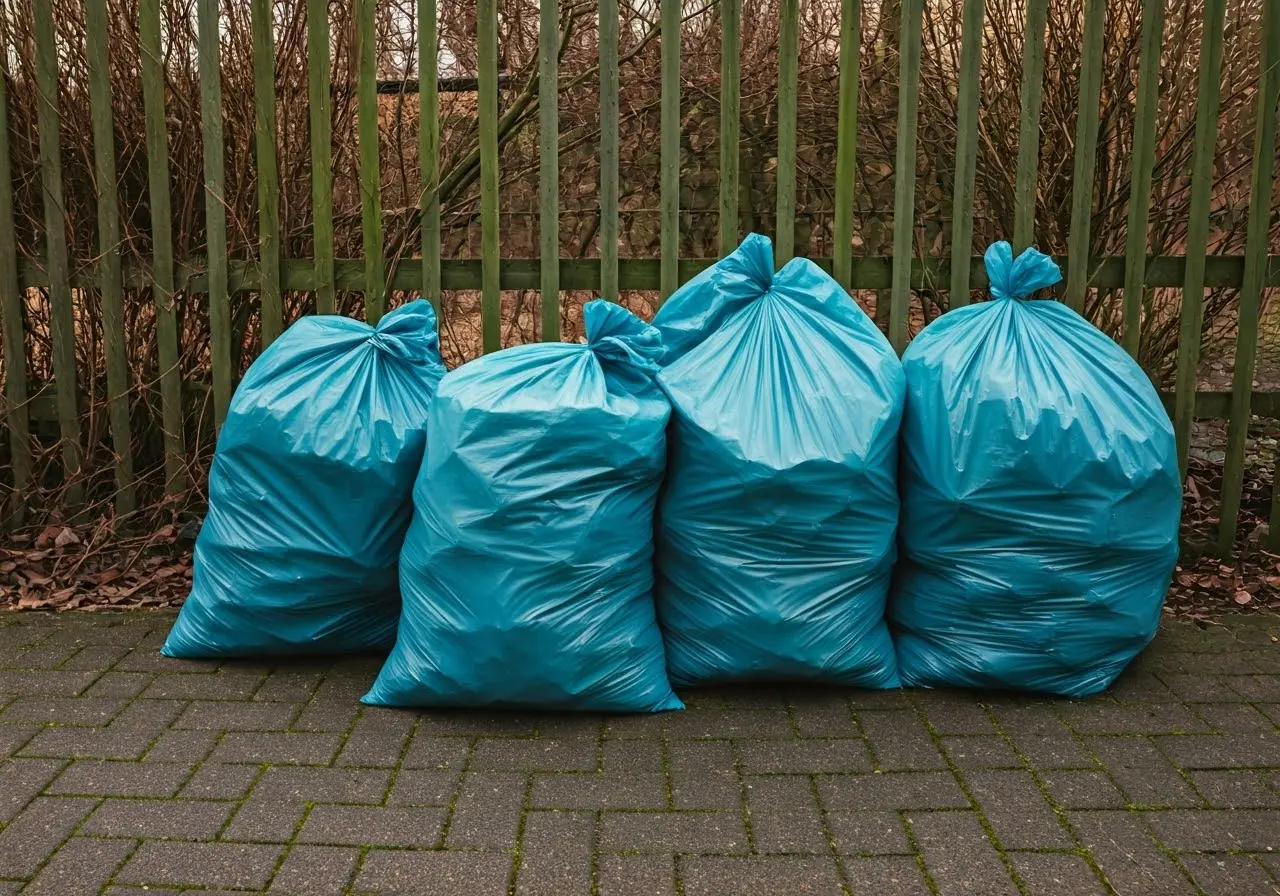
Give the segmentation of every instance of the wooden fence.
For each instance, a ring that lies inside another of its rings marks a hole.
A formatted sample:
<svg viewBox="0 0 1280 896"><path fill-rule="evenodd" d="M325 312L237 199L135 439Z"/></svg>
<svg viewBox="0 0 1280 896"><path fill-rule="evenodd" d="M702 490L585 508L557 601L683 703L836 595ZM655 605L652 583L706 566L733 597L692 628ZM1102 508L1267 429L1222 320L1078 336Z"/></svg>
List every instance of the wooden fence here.
<svg viewBox="0 0 1280 896"><path fill-rule="evenodd" d="M499 114L498 0L477 0L477 102L482 244L479 259L442 259L435 0L419 0L418 41L422 235L420 259L385 258L378 149L378 77L374 41L376 0L355 0L363 259L335 259L332 184L328 0L307 0L307 71L314 210L314 258L281 257L272 0L252 0L260 259L249 263L228 257L218 0L197 0L208 262L176 259L172 244L160 0L139 0L137 7L154 247L149 263L138 263L122 253L107 39L107 0L84 0L100 254L93 260L70 259L65 232L59 136L59 68L51 3L33 2L45 232L41 254L19 249L14 221L5 76L0 82L0 268L7 419L16 513L32 477L31 425L24 341L25 289L47 289L62 464L71 483L86 461L77 400L74 290L98 290L102 302L109 419L115 466L117 512L128 513L136 507L123 317L124 290L149 288L153 293L168 489L183 490L182 392L173 297L177 288L208 295L212 408L220 424L234 389L230 295L244 290L259 293L263 347L282 332L284 291L314 291L317 312L333 312L339 291L363 292L366 319L376 322L393 290L420 291L438 307L444 289L479 289L484 351L498 349L501 289L539 288L543 338L559 339L561 290L589 289L614 299L620 290L657 289L663 298L713 260L679 258L682 0L658 0L661 26L661 251L658 259L619 258L619 2L599 0L600 175L599 259L562 259L558 242L557 0L540 0L539 115L541 244L539 259L503 259L499 220L499 139L509 113ZM1061 300L1082 310L1088 289L1123 289L1124 347L1137 354L1144 287L1181 287L1182 306L1176 389L1169 397L1181 462L1186 468L1193 418L1228 419L1218 551L1231 553L1241 498L1250 414L1280 416L1280 393L1253 392L1262 290L1280 285L1280 258L1268 254L1280 79L1280 3L1263 3L1250 205L1244 257L1207 254L1225 0L1205 0L1191 185L1191 217L1184 256L1147 257L1163 1L1144 0L1126 252L1123 257L1089 258L1104 31L1108 28L1106 0L1086 0L1069 241ZM973 256L974 188L985 0L964 0L958 84L953 210L949 256L918 255L913 224L923 0L901 0L892 256L853 256L861 0L841 0L838 148L834 177L834 256L817 260L848 288L886 290L888 335L899 351L907 344L910 292L927 285L949 287L952 308L986 285L980 259ZM800 0L780 0L775 247L779 266L796 253L797 73ZM1030 245L1034 232L1047 0L1027 0L1013 233L1016 250ZM738 47L742 0L718 0L723 42L720 91L719 236L721 254L739 241L740 93ZM1203 295L1214 286L1240 290L1232 392L1197 393ZM1270 529L1280 535L1280 488L1275 489Z"/></svg>

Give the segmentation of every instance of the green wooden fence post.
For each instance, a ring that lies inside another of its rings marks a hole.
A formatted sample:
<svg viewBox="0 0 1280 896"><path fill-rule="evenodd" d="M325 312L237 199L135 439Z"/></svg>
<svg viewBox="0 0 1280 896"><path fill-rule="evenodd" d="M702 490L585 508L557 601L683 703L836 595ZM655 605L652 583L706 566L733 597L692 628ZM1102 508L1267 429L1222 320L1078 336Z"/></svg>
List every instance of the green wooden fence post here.
<svg viewBox="0 0 1280 896"><path fill-rule="evenodd" d="M914 195L916 175L917 127L922 26L923 0L903 0L899 49L900 56L893 231L893 248L889 340L900 355L907 347L914 236Z"/></svg>
<svg viewBox="0 0 1280 896"><path fill-rule="evenodd" d="M600 253L601 259L600 296L616 302L619 296L618 261L619 217L619 62L618 58L619 28L617 0L599 0L599 47L601 126L600 147Z"/></svg>
<svg viewBox="0 0 1280 896"><path fill-rule="evenodd" d="M9 48L0 44L0 321L3 325L3 356L5 367L5 409L10 448L10 459L14 480L14 493L4 515L6 524L15 528L25 523L28 496L33 470L28 407L24 311L25 292L20 288L13 208L7 96Z"/></svg>
<svg viewBox="0 0 1280 896"><path fill-rule="evenodd" d="M1085 300L1090 278L1091 221L1096 164L1106 7L1106 0L1087 0L1079 95L1072 193L1071 220L1068 241L1068 264L1064 300L1068 306L1081 313L1085 311Z"/></svg>
<svg viewBox="0 0 1280 896"><path fill-rule="evenodd" d="M680 172L681 158L680 135L680 52L681 0L661 0L661 87L660 110L660 301L665 301L679 286Z"/></svg>
<svg viewBox="0 0 1280 896"><path fill-rule="evenodd" d="M833 276L847 292L852 290L852 247L856 176L861 27L861 0L842 0L839 60L839 88L833 232Z"/></svg>
<svg viewBox="0 0 1280 896"><path fill-rule="evenodd" d="M546 341L559 340L559 181L558 54L559 44L557 0L541 0L539 43L539 131L540 187L541 311L542 338Z"/></svg>
<svg viewBox="0 0 1280 896"><path fill-rule="evenodd" d="M1048 0L1029 0L1027 8L1027 23L1024 38L1020 106L1019 149L1015 184L1013 246L1015 257L1034 243L1038 171L1038 153L1040 134L1040 114L1042 102L1046 28L1048 11Z"/></svg>
<svg viewBox="0 0 1280 896"><path fill-rule="evenodd" d="M795 224L797 112L798 90L798 30L799 0L781 0L779 35L778 131L777 142L777 215L775 247L775 268L781 268L795 255Z"/></svg>
<svg viewBox="0 0 1280 896"><path fill-rule="evenodd" d="M328 0L308 0L307 19L308 85L313 215L314 266L317 313L332 314L336 312L331 145L332 140L330 51L328 9ZM427 0L427 5L434 9L434 0Z"/></svg>
<svg viewBox="0 0 1280 896"><path fill-rule="evenodd" d="M949 308L961 307L969 303L970 277L974 219L974 201L978 136L979 79L984 21L984 0L965 0L962 17L962 40L957 101L957 136L953 199Z"/></svg>
<svg viewBox="0 0 1280 896"><path fill-rule="evenodd" d="M478 0L477 28L478 32L478 104L481 175L482 277L482 349L486 354L501 349L501 318L500 267L498 123L497 0Z"/></svg>
<svg viewBox="0 0 1280 896"><path fill-rule="evenodd" d="M63 196L58 93L59 75L52 6L46 2L33 3L37 77L39 146L43 191L53 362L64 472L69 486L66 493L68 503L77 510L85 497L79 479L84 462L78 414L75 323L75 312L70 281L70 266L66 232L66 213Z"/></svg>
<svg viewBox="0 0 1280 896"><path fill-rule="evenodd" d="M438 90L438 34L436 0L419 0L419 149L422 190L422 226L423 293L436 311L438 327L443 324L443 312L441 282L441 247L440 170L439 146L440 134Z"/></svg>
<svg viewBox="0 0 1280 896"><path fill-rule="evenodd" d="M1238 328L1226 457L1224 466L1218 552L1224 560L1232 555L1243 486L1245 448L1251 416L1251 397L1258 338L1261 295L1267 276L1272 191L1277 154L1277 107L1280 103L1280 8L1273 2L1264 4L1252 178L1246 233L1245 267L1239 298ZM1273 518L1277 503L1273 488Z"/></svg>
<svg viewBox="0 0 1280 896"><path fill-rule="evenodd" d="M376 26L375 15L377 0L358 0L356 29L357 41L357 110L359 141L359 176L362 205L362 227L365 268L365 316L368 323L376 325L386 310L386 292L381 191L379 122L379 108L377 90Z"/></svg>
<svg viewBox="0 0 1280 896"><path fill-rule="evenodd" d="M252 33L255 105L255 134L258 184L261 344L264 349L283 332L283 308L281 286L280 190L276 142L276 110L273 0L252 0Z"/></svg>
<svg viewBox="0 0 1280 896"><path fill-rule="evenodd" d="M201 93L208 269L208 295L211 344L215 427L220 428L226 416L232 395L232 326L230 307L224 178L222 95L221 90L219 0L198 0L198 56Z"/></svg>
<svg viewBox="0 0 1280 896"><path fill-rule="evenodd" d="M718 249L721 257L730 254L739 245L739 205L740 111L741 93L740 70L740 40L741 0L721 0L720 10L722 30L721 53L720 167L719 182L719 228Z"/></svg>
<svg viewBox="0 0 1280 896"><path fill-rule="evenodd" d="M1225 0L1205 0L1198 86L1196 126L1193 152L1191 194L1186 242L1186 269L1181 308L1175 400L1175 433L1181 476L1186 475L1199 367L1202 332L1206 258L1213 188L1225 15Z"/></svg>

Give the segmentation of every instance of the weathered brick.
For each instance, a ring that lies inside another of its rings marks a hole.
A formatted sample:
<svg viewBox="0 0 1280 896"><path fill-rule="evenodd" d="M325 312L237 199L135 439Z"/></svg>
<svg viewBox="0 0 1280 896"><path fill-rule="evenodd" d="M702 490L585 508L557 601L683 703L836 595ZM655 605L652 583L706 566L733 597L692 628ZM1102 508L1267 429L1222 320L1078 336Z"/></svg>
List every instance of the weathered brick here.
<svg viewBox="0 0 1280 896"><path fill-rule="evenodd" d="M1203 704L1196 707L1197 714L1207 722L1215 731L1223 733L1243 733L1263 731L1272 731L1275 727L1271 720L1254 707L1244 703L1218 703L1214 704Z"/></svg>
<svg viewBox="0 0 1280 896"><path fill-rule="evenodd" d="M588 896L592 891L592 843L596 826L594 812L533 811L527 814L522 837L521 862L517 877L516 893L522 896L568 896L573 893Z"/></svg>
<svg viewBox="0 0 1280 896"><path fill-rule="evenodd" d="M605 851L633 851L643 853L719 853L730 854L747 852L748 843L741 813L725 812L606 812L601 813L600 848Z"/></svg>
<svg viewBox="0 0 1280 896"><path fill-rule="evenodd" d="M725 741L674 741L669 744L670 785L675 807L683 809L740 809L742 805L741 784L735 766L732 745Z"/></svg>
<svg viewBox="0 0 1280 896"><path fill-rule="evenodd" d="M1238 702L1240 698L1222 676L1204 673L1191 674L1174 672L1161 672L1158 676L1178 698L1190 703L1217 702Z"/></svg>
<svg viewBox="0 0 1280 896"><path fill-rule="evenodd" d="M258 844L149 841L143 843L116 877L122 883L210 887L223 887L235 889L264 889L274 870L284 847Z"/></svg>
<svg viewBox="0 0 1280 896"><path fill-rule="evenodd" d="M0 823L8 823L66 767L65 761L50 759L11 759L0 763Z"/></svg>
<svg viewBox="0 0 1280 896"><path fill-rule="evenodd" d="M863 740L845 739L742 741L738 746L744 772L752 773L784 773L789 774L870 772L872 768L871 757Z"/></svg>
<svg viewBox="0 0 1280 896"><path fill-rule="evenodd" d="M254 701L275 701L289 703L303 703L311 699L323 678L323 672L317 670L285 666L273 670L254 694Z"/></svg>
<svg viewBox="0 0 1280 896"><path fill-rule="evenodd" d="M1115 786L1109 777L1101 771L1079 770L1052 770L1041 773L1052 797L1057 804L1066 809L1124 809L1128 800Z"/></svg>
<svg viewBox="0 0 1280 896"><path fill-rule="evenodd" d="M791 738L795 736L788 711L784 708L769 710L723 709L705 709L665 714L661 717L668 736L675 739L724 738Z"/></svg>
<svg viewBox="0 0 1280 896"><path fill-rule="evenodd" d="M428 769L461 768L466 762L471 752L471 739L461 737L439 737L425 735L420 731L411 739L401 762L401 768L424 768Z"/></svg>
<svg viewBox="0 0 1280 896"><path fill-rule="evenodd" d="M235 764L222 764L206 762L200 765L179 792L178 796L182 798L203 799L236 800L243 798L259 775L260 769L255 766Z"/></svg>
<svg viewBox="0 0 1280 896"><path fill-rule="evenodd" d="M59 667L63 669L78 671L90 671L101 672L109 669L129 652L129 647L106 645L91 645L83 648L77 652Z"/></svg>
<svg viewBox="0 0 1280 896"><path fill-rule="evenodd" d="M62 846L23 891L28 896L64 896L81 893L97 893L110 879L137 845L132 840L100 839L73 837Z"/></svg>
<svg viewBox="0 0 1280 896"><path fill-rule="evenodd" d="M1162 852L1137 816L1125 811L1102 810L1069 813L1070 821L1080 843L1088 849L1106 880L1117 893L1139 896L1174 896L1195 892L1171 860Z"/></svg>
<svg viewBox="0 0 1280 896"><path fill-rule="evenodd" d="M649 855L600 855L597 859L598 896L675 896L675 872L673 856Z"/></svg>
<svg viewBox="0 0 1280 896"><path fill-rule="evenodd" d="M1186 781L1151 742L1144 738L1128 738L1091 737L1086 739L1087 744L1126 795L1130 803L1137 805L1178 807L1199 805L1199 797Z"/></svg>
<svg viewBox="0 0 1280 896"><path fill-rule="evenodd" d="M228 841L240 841L279 844L288 843L293 840L299 824L306 812L306 804L301 802L284 802L252 795L242 802L229 823L221 833L220 839Z"/></svg>
<svg viewBox="0 0 1280 896"><path fill-rule="evenodd" d="M314 765L326 765L332 761L341 743L341 736L334 734L282 732L228 732L221 740L210 757L214 762L233 762Z"/></svg>
<svg viewBox="0 0 1280 896"><path fill-rule="evenodd" d="M211 672L162 674L156 677L143 696L149 698L164 698L184 700L247 700L262 683L265 677L262 673L233 670L219 670Z"/></svg>
<svg viewBox="0 0 1280 896"><path fill-rule="evenodd" d="M30 742L43 730L41 726L32 724L28 725L5 724L0 726L0 759L6 759L11 756L21 753Z"/></svg>
<svg viewBox="0 0 1280 896"><path fill-rule="evenodd" d="M130 672L113 670L103 673L82 695L89 698L111 698L116 697L130 700L138 696L149 687L156 673Z"/></svg>
<svg viewBox="0 0 1280 896"><path fill-rule="evenodd" d="M895 896L929 896L930 892L914 858L904 856L847 857L843 861L846 879L853 893L883 893Z"/></svg>
<svg viewBox="0 0 1280 896"><path fill-rule="evenodd" d="M80 829L81 833L102 836L159 839L211 839L217 834L235 809L234 803L197 800L144 800L111 798L103 801Z"/></svg>
<svg viewBox="0 0 1280 896"><path fill-rule="evenodd" d="M1181 861L1196 883L1207 896L1243 896L1247 894L1280 894L1280 885L1263 868L1254 857L1241 855L1187 855L1181 857Z"/></svg>
<svg viewBox="0 0 1280 896"><path fill-rule="evenodd" d="M446 806L450 804L460 782L461 774L460 770L438 769L401 769L396 776L395 781L387 801L387 805L422 806Z"/></svg>
<svg viewBox="0 0 1280 896"><path fill-rule="evenodd" d="M284 731L301 708L295 704L276 702L239 701L192 701L172 726L179 729L202 729L236 731Z"/></svg>
<svg viewBox="0 0 1280 896"><path fill-rule="evenodd" d="M1036 786L1030 772L1018 770L993 770L967 773L965 777L971 795L1005 849L1028 849L1071 848L1074 844L1069 834L1062 826L1052 808Z"/></svg>
<svg viewBox="0 0 1280 896"><path fill-rule="evenodd" d="M887 809L901 810L920 809L969 808L969 802L951 774L947 772L902 772L889 774L839 775L821 776L816 779L822 803L829 812L860 810Z"/></svg>
<svg viewBox="0 0 1280 896"><path fill-rule="evenodd" d="M1107 695L1112 699L1123 703L1134 702L1172 702L1177 700L1178 696L1158 677L1150 671L1131 666L1107 689Z"/></svg>
<svg viewBox="0 0 1280 896"><path fill-rule="evenodd" d="M946 762L914 709L907 710L859 711L857 716L879 767L885 770L908 770L917 771L946 768Z"/></svg>
<svg viewBox="0 0 1280 896"><path fill-rule="evenodd" d="M984 706L977 702L976 696L970 692L946 689L917 691L911 694L911 700L922 711L932 728L940 735L993 735L995 731L989 714Z"/></svg>
<svg viewBox="0 0 1280 896"><path fill-rule="evenodd" d="M580 809L624 809L665 808L667 804L666 781L662 773L643 773L606 775L592 772L580 773L535 774L532 795L532 806L536 808Z"/></svg>
<svg viewBox="0 0 1280 896"><path fill-rule="evenodd" d="M801 775L773 775L769 776L750 776L746 778L747 803L755 850L760 853L827 854L830 848L810 779Z"/></svg>
<svg viewBox="0 0 1280 896"><path fill-rule="evenodd" d="M143 755L143 762L182 762L190 764L198 763L207 757L216 745L219 732L198 730L171 730L163 732Z"/></svg>
<svg viewBox="0 0 1280 896"><path fill-rule="evenodd" d="M835 861L829 857L762 857L740 858L705 856L688 856L680 860L680 876L686 896L718 896L727 892L758 893L794 893L799 892L843 896L844 891Z"/></svg>
<svg viewBox="0 0 1280 896"><path fill-rule="evenodd" d="M940 896L958 893L980 893L986 896L1001 894L1017 894L1018 890L973 812L919 812L911 814L910 825L924 862Z"/></svg>
<svg viewBox="0 0 1280 896"><path fill-rule="evenodd" d="M832 810L828 808L825 817L827 827L834 841L838 853L845 856L866 855L886 855L907 854L912 852L902 821L897 812L879 810L865 811Z"/></svg>
<svg viewBox="0 0 1280 896"><path fill-rule="evenodd" d="M420 716L418 735L439 736L518 737L532 737L536 735L539 720L537 716L481 710L434 710Z"/></svg>
<svg viewBox="0 0 1280 896"><path fill-rule="evenodd" d="M1180 703L1147 703L1115 704L1097 701L1065 703L1059 708L1063 718L1072 729L1080 734L1140 734L1144 735L1203 732L1209 730L1208 725L1188 707Z"/></svg>
<svg viewBox="0 0 1280 896"><path fill-rule="evenodd" d="M1253 733L1210 735L1197 735L1158 738L1157 742L1161 750L1176 765L1184 769L1241 768L1280 768L1280 732L1259 732Z"/></svg>
<svg viewBox="0 0 1280 896"><path fill-rule="evenodd" d="M944 750L953 763L960 768L1018 768L1022 766L1021 760L1009 742L997 735L977 735L975 736L949 736L941 739Z"/></svg>
<svg viewBox="0 0 1280 896"><path fill-rule="evenodd" d="M1265 702L1274 702L1280 699L1280 675L1265 674L1232 676L1227 679L1229 686L1243 698L1250 701Z"/></svg>
<svg viewBox="0 0 1280 896"><path fill-rule="evenodd" d="M607 775L663 772L664 768L662 747L659 743L648 741L622 740L604 740L602 747L603 758L602 771Z"/></svg>
<svg viewBox="0 0 1280 896"><path fill-rule="evenodd" d="M32 876L39 867L63 842L97 803L92 799L40 797L31 801L0 833L0 877L20 878Z"/></svg>
<svg viewBox="0 0 1280 896"><path fill-rule="evenodd" d="M464 777L449 823L446 845L451 848L470 847L510 849L515 846L518 825L527 785L527 776L519 773L489 772L469 772Z"/></svg>
<svg viewBox="0 0 1280 896"><path fill-rule="evenodd" d="M392 767L398 765L407 740L415 726L416 718L410 714L400 713L393 716L369 715L373 708L365 707L363 716L356 721L345 741L336 764L363 767Z"/></svg>
<svg viewBox="0 0 1280 896"><path fill-rule="evenodd" d="M593 741L558 741L539 739L496 738L477 741L469 768L479 771L596 771L598 763L598 748Z"/></svg>
<svg viewBox="0 0 1280 896"><path fill-rule="evenodd" d="M1045 853L1012 853L1009 858L1015 870L1023 880L1026 892L1034 894L1052 894L1056 896L1107 896L1108 891L1085 860L1077 855Z"/></svg>
<svg viewBox="0 0 1280 896"><path fill-rule="evenodd" d="M0 722L9 723L17 722L52 723L67 725L104 726L122 710L128 701L121 698L61 697L20 696L6 707L0 718Z"/></svg>
<svg viewBox="0 0 1280 896"><path fill-rule="evenodd" d="M1144 812L1143 816L1163 844L1177 851L1220 852L1234 851L1257 852L1275 848L1280 841L1280 814L1267 810L1168 810Z"/></svg>
<svg viewBox="0 0 1280 896"><path fill-rule="evenodd" d="M0 670L0 693L9 693L33 696L54 696L75 697L80 695L92 684L99 674L93 671L29 670L8 670Z"/></svg>
<svg viewBox="0 0 1280 896"><path fill-rule="evenodd" d="M816 689L812 694L801 692L793 695L790 702L792 718L796 729L802 737L855 737L861 735L844 690L830 691Z"/></svg>
<svg viewBox="0 0 1280 896"><path fill-rule="evenodd" d="M424 849L435 848L446 814L445 808L420 808L398 807L317 805L310 811L297 838L298 842L333 845L408 847Z"/></svg>
<svg viewBox="0 0 1280 896"><path fill-rule="evenodd" d="M511 874L512 858L510 854L495 852L435 852L371 849L360 867L354 889L355 893L412 893L426 881L431 882L433 896L506 896Z"/></svg>
<svg viewBox="0 0 1280 896"><path fill-rule="evenodd" d="M142 763L93 760L78 760L70 765L48 788L48 793L57 794L138 797L173 797L193 771L189 764Z"/></svg>
<svg viewBox="0 0 1280 896"><path fill-rule="evenodd" d="M316 896L320 894L345 892L355 870L359 855L359 849L348 847L296 845L291 848L287 857L273 878L269 891L274 896Z"/></svg>
<svg viewBox="0 0 1280 896"><path fill-rule="evenodd" d="M1269 808L1280 809L1280 789L1275 789L1267 783L1268 772L1248 770L1190 771L1188 777L1210 806L1229 809L1258 808Z"/></svg>
<svg viewBox="0 0 1280 896"><path fill-rule="evenodd" d="M254 790L254 796L263 800L280 801L302 801L322 803L375 804L382 802L391 776L390 770L379 769L324 768L290 767L266 768Z"/></svg>

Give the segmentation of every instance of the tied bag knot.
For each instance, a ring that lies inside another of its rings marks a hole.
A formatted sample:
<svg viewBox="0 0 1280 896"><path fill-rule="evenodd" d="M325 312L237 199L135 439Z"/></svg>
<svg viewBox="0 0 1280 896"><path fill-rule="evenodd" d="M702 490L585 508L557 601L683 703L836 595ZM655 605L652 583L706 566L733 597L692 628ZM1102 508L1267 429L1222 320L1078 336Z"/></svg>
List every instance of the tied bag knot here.
<svg viewBox="0 0 1280 896"><path fill-rule="evenodd" d="M994 299L1014 299L1025 300L1039 290L1054 285L1062 280L1060 268L1050 257L1033 248L1029 248L1014 259L1011 245L1006 241L999 241L992 244L985 253L984 262L988 277L990 291Z"/></svg>
<svg viewBox="0 0 1280 896"><path fill-rule="evenodd" d="M611 361L626 364L648 377L655 377L660 368L659 363L665 351L659 330L641 320L620 306L597 298L584 306L584 317L588 346L601 362Z"/></svg>
<svg viewBox="0 0 1280 896"><path fill-rule="evenodd" d="M370 344L381 352L399 361L417 365L439 364L440 357L436 315L430 303L423 299L416 299L382 318L369 338Z"/></svg>

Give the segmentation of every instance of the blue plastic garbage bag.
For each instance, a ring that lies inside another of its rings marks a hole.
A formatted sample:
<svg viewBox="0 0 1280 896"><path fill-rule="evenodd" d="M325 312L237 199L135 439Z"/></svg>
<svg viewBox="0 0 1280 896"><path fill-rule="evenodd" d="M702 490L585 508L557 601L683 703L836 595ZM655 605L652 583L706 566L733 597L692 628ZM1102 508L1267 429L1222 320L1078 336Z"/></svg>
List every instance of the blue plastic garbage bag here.
<svg viewBox="0 0 1280 896"><path fill-rule="evenodd" d="M904 684L1022 689L1078 697L1104 690L1154 636L1177 555L1181 492L1172 426L1156 392L1141 368L1114 342L1061 302L1026 300L1062 278L1053 260L1031 249L1014 260L1008 243L998 242L985 254L993 301L949 312L917 336L904 357L908 392L903 432L901 560L889 608Z"/></svg>
<svg viewBox="0 0 1280 896"><path fill-rule="evenodd" d="M672 404L668 477L659 508L657 600L672 681L679 685L752 680L806 680L878 688L900 684L884 612L894 558L899 503L896 482L897 442L905 384L899 360L881 332L837 283L808 259L793 260L775 275L770 240L753 234L732 254L685 285L664 306L654 321L669 348L659 380Z"/></svg>
<svg viewBox="0 0 1280 896"><path fill-rule="evenodd" d="M431 305L419 299L386 315L376 327L340 316L313 316L299 319L254 362L236 392L220 434L209 480L209 509L195 546L193 588L161 652L173 658L355 652L389 649L394 642L400 602L397 580L398 552L411 515L412 484L422 459L428 402L444 372Z"/></svg>
<svg viewBox="0 0 1280 896"><path fill-rule="evenodd" d="M450 707L488 706L631 712L682 708L668 682L652 596L653 511L666 460L665 433L670 407L653 379L662 350L658 332L621 307L597 300L584 307L588 344L547 343L518 346L471 361L445 377L430 408L428 451L414 491L415 514L400 557L404 607L396 645L364 702L375 705Z"/></svg>

